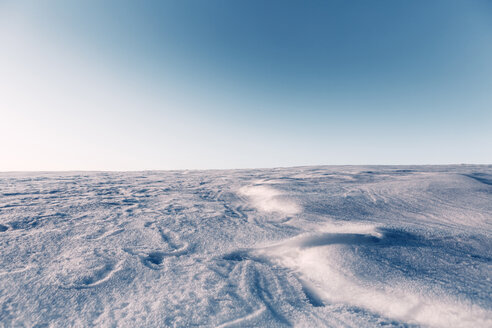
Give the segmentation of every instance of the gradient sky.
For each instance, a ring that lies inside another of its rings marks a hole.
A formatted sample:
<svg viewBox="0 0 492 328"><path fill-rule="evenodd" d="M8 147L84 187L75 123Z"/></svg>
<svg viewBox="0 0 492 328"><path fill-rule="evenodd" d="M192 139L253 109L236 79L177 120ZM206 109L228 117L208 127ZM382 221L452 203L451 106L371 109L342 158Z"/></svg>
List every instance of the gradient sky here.
<svg viewBox="0 0 492 328"><path fill-rule="evenodd" d="M492 163L492 1L454 0L294 1L100 1L38 1L0 0L0 171L18 170L124 170L234 168L329 164L409 164Z"/></svg>

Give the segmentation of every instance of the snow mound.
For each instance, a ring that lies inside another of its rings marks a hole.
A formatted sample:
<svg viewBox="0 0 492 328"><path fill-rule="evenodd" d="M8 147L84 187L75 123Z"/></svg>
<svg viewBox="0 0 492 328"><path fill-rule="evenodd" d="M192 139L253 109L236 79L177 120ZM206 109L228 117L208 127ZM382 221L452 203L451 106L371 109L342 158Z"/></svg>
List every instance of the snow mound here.
<svg viewBox="0 0 492 328"><path fill-rule="evenodd" d="M350 224L332 225L322 228L323 233L319 233L303 235L274 246L265 248L256 252L271 259L274 263L290 269L298 274L305 291L317 304L334 303L349 304L355 307L363 308L386 317L394 318L400 321L435 327L485 327L491 324L490 312L469 302L464 302L442 291L436 295L435 293L422 293L428 286L404 277L396 281L368 281L355 275L349 266L357 266L358 258L351 257L350 247L388 247L405 246L404 236L395 236L392 231L379 232L375 226Z"/></svg>
<svg viewBox="0 0 492 328"><path fill-rule="evenodd" d="M283 195L281 192L269 186L263 185L254 185L250 186L246 186L242 187L239 191L241 195L247 196L250 200L253 206L257 209L264 212L275 212L290 215L298 214L301 210L298 204L290 200L290 201L282 197Z"/></svg>

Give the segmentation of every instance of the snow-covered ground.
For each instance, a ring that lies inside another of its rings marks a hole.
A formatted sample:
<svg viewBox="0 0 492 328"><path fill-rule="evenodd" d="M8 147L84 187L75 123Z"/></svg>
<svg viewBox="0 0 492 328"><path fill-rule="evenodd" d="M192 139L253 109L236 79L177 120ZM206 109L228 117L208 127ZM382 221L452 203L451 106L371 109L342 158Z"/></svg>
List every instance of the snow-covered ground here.
<svg viewBox="0 0 492 328"><path fill-rule="evenodd" d="M306 167L256 170L144 172L118 173L0 173L0 326L56 327L79 326L155 327L159 326L186 327L194 326L225 327L277 326L320 327L426 326L433 327L492 327L492 166L340 167Z"/></svg>

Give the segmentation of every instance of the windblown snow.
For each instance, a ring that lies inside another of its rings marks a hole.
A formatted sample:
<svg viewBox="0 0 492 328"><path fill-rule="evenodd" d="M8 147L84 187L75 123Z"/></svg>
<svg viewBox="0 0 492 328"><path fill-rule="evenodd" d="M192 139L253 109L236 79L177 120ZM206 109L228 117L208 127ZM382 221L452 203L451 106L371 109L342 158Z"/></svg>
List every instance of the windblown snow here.
<svg viewBox="0 0 492 328"><path fill-rule="evenodd" d="M0 327L19 327L116 326L121 327L324 327L390 327L413 326L436 327L492 327L492 166L306 167L252 170L104 173L0 173Z"/></svg>

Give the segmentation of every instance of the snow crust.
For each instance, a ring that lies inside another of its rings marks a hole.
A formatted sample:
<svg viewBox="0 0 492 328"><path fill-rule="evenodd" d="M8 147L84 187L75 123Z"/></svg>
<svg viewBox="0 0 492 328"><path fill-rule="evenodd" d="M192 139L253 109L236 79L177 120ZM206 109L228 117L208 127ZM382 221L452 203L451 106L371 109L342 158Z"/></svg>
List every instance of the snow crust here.
<svg viewBox="0 0 492 328"><path fill-rule="evenodd" d="M168 327L381 327L421 326L428 327L492 327L492 166L439 166L307 167L249 170L141 172L0 173L0 327L65 327L69 326Z"/></svg>

